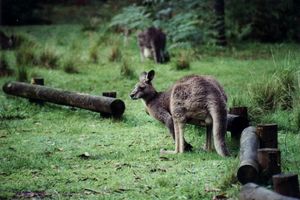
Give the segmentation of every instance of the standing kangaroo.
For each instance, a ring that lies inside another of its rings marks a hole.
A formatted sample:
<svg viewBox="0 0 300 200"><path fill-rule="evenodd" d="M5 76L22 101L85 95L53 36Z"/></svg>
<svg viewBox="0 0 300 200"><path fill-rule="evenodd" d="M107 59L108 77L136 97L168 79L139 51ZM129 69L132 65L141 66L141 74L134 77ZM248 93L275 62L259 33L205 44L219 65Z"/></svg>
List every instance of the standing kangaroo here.
<svg viewBox="0 0 300 200"><path fill-rule="evenodd" d="M157 92L153 86L152 81L155 74L154 70L147 72L143 72L140 76L139 81L129 96L133 99L143 99L146 105L147 110L151 116L165 124L169 131L175 141L175 151L171 151L161 150L161 153L183 153L184 151L191 150L192 146L185 141L183 131L185 123L192 119L200 119L204 121L210 129L207 133L207 138L205 147L207 150L211 150L211 133L213 133L214 145L218 154L222 156L229 156L225 141L226 128L227 124L227 113L226 106L227 98L223 89L217 81L211 77L207 76L201 76L193 75L184 77L178 81L168 90L164 92Z"/></svg>

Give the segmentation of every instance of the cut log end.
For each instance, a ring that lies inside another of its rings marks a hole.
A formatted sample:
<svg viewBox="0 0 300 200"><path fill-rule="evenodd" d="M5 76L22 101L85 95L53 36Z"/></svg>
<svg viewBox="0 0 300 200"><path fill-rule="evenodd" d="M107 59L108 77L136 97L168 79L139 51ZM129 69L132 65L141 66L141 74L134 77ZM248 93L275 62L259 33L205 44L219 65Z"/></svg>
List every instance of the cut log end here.
<svg viewBox="0 0 300 200"><path fill-rule="evenodd" d="M121 117L125 110L125 105L123 101L118 99L117 99L113 101L110 106L111 108L112 113L111 113L113 117L119 118L120 117Z"/></svg>
<svg viewBox="0 0 300 200"><path fill-rule="evenodd" d="M258 176L258 169L254 168L255 164L246 164L242 166L238 169L237 176L237 178L240 183L245 184L251 182L257 182Z"/></svg>

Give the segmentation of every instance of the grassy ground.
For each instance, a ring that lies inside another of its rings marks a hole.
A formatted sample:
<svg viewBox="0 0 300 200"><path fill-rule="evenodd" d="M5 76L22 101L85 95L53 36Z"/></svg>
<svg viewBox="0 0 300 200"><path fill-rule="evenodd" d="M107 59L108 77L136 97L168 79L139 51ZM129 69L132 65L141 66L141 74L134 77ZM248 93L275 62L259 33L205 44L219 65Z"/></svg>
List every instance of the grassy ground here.
<svg viewBox="0 0 300 200"><path fill-rule="evenodd" d="M47 86L92 94L100 94L104 91L118 91L118 96L127 106L122 119L118 120L100 118L98 113L51 104L40 106L30 103L25 99L5 95L1 90L0 97L0 198L23 198L31 195L52 199L212 199L213 195L223 194L235 200L240 187L235 177L236 170L238 166L238 147L228 134L227 138L232 154L230 158L221 158L214 152L203 152L200 148L204 142L204 130L193 126L187 126L186 137L194 147L194 152L179 155L161 156L158 151L162 148L172 149L173 145L166 128L145 113L142 102L129 100L128 95L136 82L138 74L145 70L155 69L156 73L154 84L158 90L165 90L177 79L188 74L207 74L215 76L224 86L229 98L229 106L240 105L249 106L253 125L263 122L279 124L279 142L282 153L282 171L300 173L300 151L299 146L300 136L292 109L287 110L275 109L269 112L257 110L252 98L252 85L276 78L273 74L277 71L291 68L299 70L300 58L299 46L292 44L277 44L271 45L253 44L235 45L224 50L212 50L204 48L197 51L197 58L192 59L190 70L178 71L174 69L177 52L173 52L173 59L169 64L157 65L150 61L140 62L138 50L134 36L130 37L127 45L124 44L122 36L111 33L105 35L99 28L93 31L83 31L84 26L75 24L71 25L60 24L47 26L1 27L7 33L20 34L33 41L34 46L25 46L25 52L32 51L35 56L45 51L54 53L57 60L55 69L43 68L43 61L38 64L24 63L29 77L36 76L44 77ZM6 57L11 67L17 71L18 62L15 55L18 50L2 51L1 55ZM64 71L65 62L70 62L80 73L71 74ZM119 61L110 61L117 48L123 56ZM17 75L0 78L0 86L10 80L16 80Z"/></svg>

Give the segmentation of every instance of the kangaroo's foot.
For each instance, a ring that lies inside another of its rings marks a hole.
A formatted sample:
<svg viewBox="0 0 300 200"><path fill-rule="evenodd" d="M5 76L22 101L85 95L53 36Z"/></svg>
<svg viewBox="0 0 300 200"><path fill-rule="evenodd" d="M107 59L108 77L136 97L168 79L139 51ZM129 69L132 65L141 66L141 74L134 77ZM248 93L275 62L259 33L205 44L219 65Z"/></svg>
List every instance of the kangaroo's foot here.
<svg viewBox="0 0 300 200"><path fill-rule="evenodd" d="M160 152L160 154L176 154L180 152L173 150L169 150L161 149Z"/></svg>

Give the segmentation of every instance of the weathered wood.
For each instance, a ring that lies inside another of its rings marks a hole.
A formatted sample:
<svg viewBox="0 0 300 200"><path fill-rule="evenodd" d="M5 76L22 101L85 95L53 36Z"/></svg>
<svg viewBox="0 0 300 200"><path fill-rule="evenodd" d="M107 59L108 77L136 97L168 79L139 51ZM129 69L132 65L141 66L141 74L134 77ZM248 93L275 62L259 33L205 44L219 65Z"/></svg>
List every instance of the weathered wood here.
<svg viewBox="0 0 300 200"><path fill-rule="evenodd" d="M253 183L248 183L243 186L239 195L239 200L300 200L297 198L290 197L284 196L282 195L272 191L260 186Z"/></svg>
<svg viewBox="0 0 300 200"><path fill-rule="evenodd" d="M123 114L125 109L125 105L122 100L108 97L98 96L79 93L61 90L48 87L18 82L8 82L3 86L3 90L5 93L25 98L29 98L51 102L56 104L72 106L81 108L89 110L96 112L104 112L112 114L113 117L119 117Z"/></svg>
<svg viewBox="0 0 300 200"><path fill-rule="evenodd" d="M280 194L287 196L300 198L299 183L297 174L276 174L278 175L274 175L272 179L273 179L274 191L278 192Z"/></svg>
<svg viewBox="0 0 300 200"><path fill-rule="evenodd" d="M103 92L102 95L103 96L107 97L116 98L117 97L117 93L115 92ZM106 112L100 112L100 115L103 117L108 118L106 117L111 117L111 114Z"/></svg>
<svg viewBox="0 0 300 200"><path fill-rule="evenodd" d="M257 127L256 132L260 139L260 148L278 148L278 135L277 131L278 129L277 124L259 124L261 125L257 125Z"/></svg>
<svg viewBox="0 0 300 200"><path fill-rule="evenodd" d="M264 148L262 149L258 149L258 153L257 154L258 160L261 170L260 181L263 183L268 183L269 181L275 173L276 174L281 173L281 163L280 150L279 150L275 148Z"/></svg>
<svg viewBox="0 0 300 200"><path fill-rule="evenodd" d="M102 96L116 98L117 96L117 92L104 92L103 91Z"/></svg>
<svg viewBox="0 0 300 200"><path fill-rule="evenodd" d="M232 138L239 140L242 132L245 128L249 126L248 111L247 107L231 107L229 110L229 115L233 116L229 118L228 119L227 126L227 130L231 132Z"/></svg>
<svg viewBox="0 0 300 200"><path fill-rule="evenodd" d="M40 77L35 77L31 79L31 84L38 85L44 85L44 79ZM45 104L44 103L44 101L36 99L29 98L29 102L34 103L41 105Z"/></svg>
<svg viewBox="0 0 300 200"><path fill-rule="evenodd" d="M256 182L258 178L259 168L259 166L257 158L257 150L259 147L259 140L255 132L256 128L252 126L246 128L242 133L240 141L240 164L237 173L237 177L239 181L243 184L245 184L249 182Z"/></svg>

